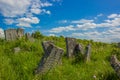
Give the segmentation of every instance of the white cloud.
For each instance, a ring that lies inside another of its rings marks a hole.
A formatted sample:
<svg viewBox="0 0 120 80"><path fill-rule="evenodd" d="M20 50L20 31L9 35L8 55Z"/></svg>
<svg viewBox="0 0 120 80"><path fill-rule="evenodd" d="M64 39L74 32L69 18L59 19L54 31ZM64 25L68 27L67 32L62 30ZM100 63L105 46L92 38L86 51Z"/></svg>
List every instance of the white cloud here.
<svg viewBox="0 0 120 80"><path fill-rule="evenodd" d="M73 25L68 25L70 26L60 27L54 28L48 31L51 33L59 33L65 31L74 31L75 29Z"/></svg>
<svg viewBox="0 0 120 80"><path fill-rule="evenodd" d="M41 6L44 7L52 6L52 4L48 2L44 2L46 3L41 3Z"/></svg>
<svg viewBox="0 0 120 80"><path fill-rule="evenodd" d="M0 30L0 38L4 38L5 37L4 32L4 31L1 27Z"/></svg>
<svg viewBox="0 0 120 80"><path fill-rule="evenodd" d="M43 12L50 15L52 13L48 10L43 9L42 12Z"/></svg>
<svg viewBox="0 0 120 80"><path fill-rule="evenodd" d="M9 25L9 24L13 24L14 22L14 20L12 19L5 19L5 23Z"/></svg>
<svg viewBox="0 0 120 80"><path fill-rule="evenodd" d="M81 19L82 20L77 20L70 22L73 23L90 23L94 21L95 20L93 20Z"/></svg>
<svg viewBox="0 0 120 80"><path fill-rule="evenodd" d="M2 14L6 17L15 17L19 15L22 15L26 13L28 8L30 4L30 0L0 0L0 9Z"/></svg>
<svg viewBox="0 0 120 80"><path fill-rule="evenodd" d="M17 19L17 26L27 27L31 27L30 23L31 24L35 24L39 23L40 20L36 17L25 17Z"/></svg>
<svg viewBox="0 0 120 80"><path fill-rule="evenodd" d="M98 19L98 18L103 16L103 14L102 13L98 14L98 15L94 17L94 19Z"/></svg>
<svg viewBox="0 0 120 80"><path fill-rule="evenodd" d="M57 27L50 30L50 33L59 33L64 32L64 33L66 32L70 34L65 36L67 36L79 38L86 39L92 39L96 41L109 42L120 42L120 35L119 37L120 33L120 14L117 14L117 16L110 14L113 15L105 20L101 21L101 23L97 23L93 21L95 20L91 20L83 19L71 21L73 23L68 23L70 24L67 26ZM74 23L74 25L70 26L68 26L71 24Z"/></svg>
<svg viewBox="0 0 120 80"><path fill-rule="evenodd" d="M107 17L109 18L113 18L120 17L120 15L116 14L112 14Z"/></svg>
<svg viewBox="0 0 120 80"><path fill-rule="evenodd" d="M10 25L17 22L17 24L15 25L20 26L24 25L25 27L31 26L31 24L35 24L39 23L39 19L37 17L33 18L33 16L36 16L33 14L37 14L37 15L42 13L42 14L46 13L44 14L51 14L51 13L50 11L45 9L45 7L48 7L53 5L53 4L47 1L37 0L32 1L34 0L0 0L0 11L1 9L0 13L5 17L4 19L5 23ZM27 26L25 26L26 24ZM21 22L22 21L24 22Z"/></svg>
<svg viewBox="0 0 120 80"><path fill-rule="evenodd" d="M40 9L36 8L33 8L32 7L31 12L35 14L40 14L42 11Z"/></svg>
<svg viewBox="0 0 120 80"><path fill-rule="evenodd" d="M62 23L63 24L69 22L66 20L60 20L62 21L58 21L58 23Z"/></svg>
<svg viewBox="0 0 120 80"><path fill-rule="evenodd" d="M97 24L93 23L85 23L83 24L77 24L76 28L77 27L76 31L77 30L82 29L82 30L86 30L94 28L96 28Z"/></svg>
<svg viewBox="0 0 120 80"><path fill-rule="evenodd" d="M49 36L57 36L54 34L49 34Z"/></svg>
<svg viewBox="0 0 120 80"><path fill-rule="evenodd" d="M36 17L32 17L28 18L24 17L23 18L19 18L18 21L21 22L28 23L32 23L36 24L39 23L40 20Z"/></svg>
<svg viewBox="0 0 120 80"><path fill-rule="evenodd" d="M20 22L22 23L19 23L15 26L26 27L33 27L28 23Z"/></svg>
<svg viewBox="0 0 120 80"><path fill-rule="evenodd" d="M101 13L96 16L99 17L103 16L103 14Z"/></svg>

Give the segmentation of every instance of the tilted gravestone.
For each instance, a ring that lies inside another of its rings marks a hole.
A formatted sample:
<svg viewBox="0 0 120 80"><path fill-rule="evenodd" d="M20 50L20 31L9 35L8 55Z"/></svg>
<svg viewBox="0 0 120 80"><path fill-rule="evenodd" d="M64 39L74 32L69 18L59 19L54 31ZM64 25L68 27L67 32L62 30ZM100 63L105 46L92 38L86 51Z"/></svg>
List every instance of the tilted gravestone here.
<svg viewBox="0 0 120 80"><path fill-rule="evenodd" d="M117 74L120 79L120 62L117 58L116 55L112 55L110 61L110 63L113 68Z"/></svg>
<svg viewBox="0 0 120 80"><path fill-rule="evenodd" d="M47 72L53 67L57 64L61 63L62 55L64 51L62 51L64 50L60 48L55 46L52 42L48 41L44 41L43 43L42 41L42 45L45 53L40 62L38 67L35 71L36 74L40 73L38 74L43 74Z"/></svg>
<svg viewBox="0 0 120 80"><path fill-rule="evenodd" d="M75 54L75 49L77 42L76 44L76 39L74 38L68 38L67 36L66 40L66 44L67 52L67 57L70 58L74 56Z"/></svg>
<svg viewBox="0 0 120 80"><path fill-rule="evenodd" d="M21 38L24 34L24 30L19 28L20 29L9 29L4 31L5 33L5 39L8 41L12 41L18 39L16 38Z"/></svg>
<svg viewBox="0 0 120 80"><path fill-rule="evenodd" d="M86 61L90 61L91 49L91 44L88 44L85 50L86 51L85 54L85 59Z"/></svg>

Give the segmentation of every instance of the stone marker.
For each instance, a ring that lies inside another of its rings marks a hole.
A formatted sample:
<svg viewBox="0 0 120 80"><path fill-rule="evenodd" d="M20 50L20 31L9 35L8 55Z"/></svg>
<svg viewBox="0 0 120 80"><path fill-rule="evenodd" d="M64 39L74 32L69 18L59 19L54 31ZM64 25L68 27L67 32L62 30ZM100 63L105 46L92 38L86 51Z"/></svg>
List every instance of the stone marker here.
<svg viewBox="0 0 120 80"><path fill-rule="evenodd" d="M18 38L22 38L20 37L24 36L24 29L18 28L17 31Z"/></svg>
<svg viewBox="0 0 120 80"><path fill-rule="evenodd" d="M112 55L110 61L110 63L113 68L117 74L120 79L120 60L119 62L116 56L117 55Z"/></svg>
<svg viewBox="0 0 120 80"><path fill-rule="evenodd" d="M30 34L31 33L26 33L25 35L27 40L31 41L32 42L36 41L34 39Z"/></svg>
<svg viewBox="0 0 120 80"><path fill-rule="evenodd" d="M75 51L76 43L76 39L74 38L68 38L67 36L66 40L66 44L67 52L67 57L70 58L74 56L75 56Z"/></svg>
<svg viewBox="0 0 120 80"><path fill-rule="evenodd" d="M16 29L7 29L9 30L5 30L5 39L8 41L16 40L18 35L17 34Z"/></svg>
<svg viewBox="0 0 120 80"><path fill-rule="evenodd" d="M42 41L42 45L45 53L40 62L38 67L35 71L35 74L39 74L37 73L43 74L47 72L53 67L57 64L61 63L62 55L64 51L62 51L64 50L60 48L55 46L52 42L48 41L44 41L43 43Z"/></svg>
<svg viewBox="0 0 120 80"><path fill-rule="evenodd" d="M76 44L75 48L75 52L78 53L84 54L82 45L80 44Z"/></svg>
<svg viewBox="0 0 120 80"><path fill-rule="evenodd" d="M85 55L85 59L86 61L90 61L91 48L91 46L92 45L88 44L85 50L86 50Z"/></svg>
<svg viewBox="0 0 120 80"><path fill-rule="evenodd" d="M14 53L16 53L20 52L21 49L19 47L15 47L14 49Z"/></svg>
<svg viewBox="0 0 120 80"><path fill-rule="evenodd" d="M120 41L118 44L118 48L120 48Z"/></svg>
<svg viewBox="0 0 120 80"><path fill-rule="evenodd" d="M5 33L5 39L8 41L12 41L18 39L16 38L21 38L24 34L24 30L19 28L20 29L9 29L4 31Z"/></svg>

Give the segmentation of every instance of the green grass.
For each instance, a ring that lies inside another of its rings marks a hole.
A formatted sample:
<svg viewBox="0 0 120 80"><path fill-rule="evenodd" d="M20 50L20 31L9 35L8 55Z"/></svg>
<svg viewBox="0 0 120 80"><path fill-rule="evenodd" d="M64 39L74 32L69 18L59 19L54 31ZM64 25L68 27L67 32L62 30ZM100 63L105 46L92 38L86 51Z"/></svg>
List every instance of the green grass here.
<svg viewBox="0 0 120 80"><path fill-rule="evenodd" d="M111 54L112 56L111 52L116 51L116 53L117 53L119 49L115 47L111 44L103 43L99 42L95 42L86 40L82 40L78 39L77 41L83 45L84 47L89 43L93 44L92 45L91 60L90 62L79 61L76 63L74 63L74 59L71 60L66 57L66 46L65 39L62 37L44 37L44 38L37 40L34 42L27 41L23 39L9 42L2 40L0 42L0 80L118 80L118 78L116 74L112 68L109 61ZM62 65L59 65L53 68L47 73L44 75L34 75L34 71L38 65L41 58L44 53L43 49L42 48L41 42L47 40L45 41L49 40L54 42L54 44L64 49L64 54L62 58ZM18 53L14 53L13 50L14 47L20 47L21 49L22 50ZM119 55L118 56L119 58Z"/></svg>

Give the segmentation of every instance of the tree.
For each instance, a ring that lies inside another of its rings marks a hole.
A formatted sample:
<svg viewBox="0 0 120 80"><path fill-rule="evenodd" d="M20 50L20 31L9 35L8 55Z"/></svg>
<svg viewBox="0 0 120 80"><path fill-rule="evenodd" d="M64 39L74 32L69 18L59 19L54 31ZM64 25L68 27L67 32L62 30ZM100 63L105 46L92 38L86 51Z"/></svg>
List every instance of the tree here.
<svg viewBox="0 0 120 80"><path fill-rule="evenodd" d="M42 35L40 31L34 31L36 32L32 33L32 37L37 38L35 39L40 39L44 37L43 34Z"/></svg>

